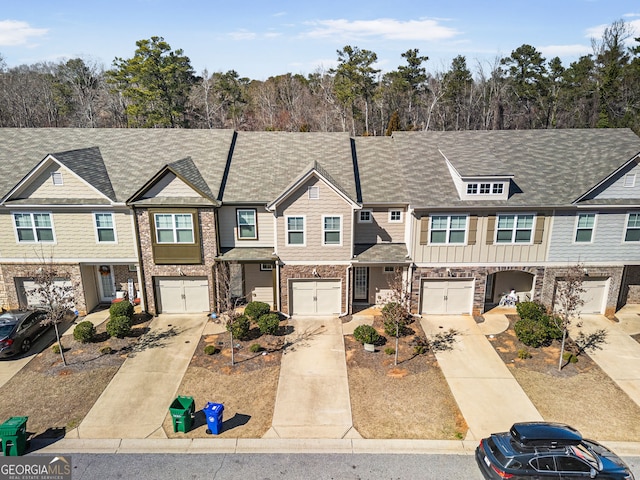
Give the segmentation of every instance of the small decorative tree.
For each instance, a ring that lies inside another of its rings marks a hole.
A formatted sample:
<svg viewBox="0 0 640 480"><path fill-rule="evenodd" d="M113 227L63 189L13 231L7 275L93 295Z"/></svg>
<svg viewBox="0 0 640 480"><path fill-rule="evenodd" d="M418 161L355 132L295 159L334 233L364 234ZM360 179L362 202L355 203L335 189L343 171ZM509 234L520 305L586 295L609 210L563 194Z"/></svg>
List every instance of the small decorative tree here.
<svg viewBox="0 0 640 480"><path fill-rule="evenodd" d="M571 324L572 318L579 317L580 308L585 304L580 295L586 291L583 286L584 274L584 267L579 263L568 268L563 278L557 282L554 303L554 311L555 315L550 316L562 332L561 347L559 359L558 370L562 370L562 365L565 346L568 329Z"/></svg>
<svg viewBox="0 0 640 480"><path fill-rule="evenodd" d="M244 324L248 322L248 318L237 311L237 306L242 299L234 297L232 290L232 275L229 263L221 262L216 265L215 273L216 277L218 315L213 319L216 323L223 324L230 335L231 359L231 365L235 366L234 351L234 332L240 331Z"/></svg>
<svg viewBox="0 0 640 480"><path fill-rule="evenodd" d="M387 304L383 308L382 312L385 325L385 332L395 338L395 348L394 365L397 365L398 359L399 338L405 334L406 326L411 321L411 317L409 313L410 295L408 285L408 281L403 280L403 268L396 268L392 279L389 283L390 291Z"/></svg>
<svg viewBox="0 0 640 480"><path fill-rule="evenodd" d="M46 312L46 318L42 323L54 326L57 344L58 344L63 364L67 365L62 344L61 345L60 336L58 325L64 321L66 315L70 312L75 311L74 286L68 282L61 282L62 276L58 270L59 267L53 263L53 259L47 260L42 257L39 265L30 272L29 276L34 282L36 286L35 289L25 290L25 294L29 300L31 305L37 305Z"/></svg>

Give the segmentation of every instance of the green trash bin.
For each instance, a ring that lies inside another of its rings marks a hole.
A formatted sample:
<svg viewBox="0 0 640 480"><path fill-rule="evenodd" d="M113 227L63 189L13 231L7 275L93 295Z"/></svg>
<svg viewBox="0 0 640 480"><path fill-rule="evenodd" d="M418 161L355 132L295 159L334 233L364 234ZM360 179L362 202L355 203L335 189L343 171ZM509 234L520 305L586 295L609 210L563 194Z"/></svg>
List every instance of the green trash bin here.
<svg viewBox="0 0 640 480"><path fill-rule="evenodd" d="M172 403L169 409L172 417L173 425L173 432L181 432L185 433L189 431L192 425L192 418L195 412L195 403L193 397L187 396L178 396Z"/></svg>
<svg viewBox="0 0 640 480"><path fill-rule="evenodd" d="M26 425L28 417L11 417L0 426L0 441L2 445L2 451L5 456L20 456L24 454L26 450Z"/></svg>

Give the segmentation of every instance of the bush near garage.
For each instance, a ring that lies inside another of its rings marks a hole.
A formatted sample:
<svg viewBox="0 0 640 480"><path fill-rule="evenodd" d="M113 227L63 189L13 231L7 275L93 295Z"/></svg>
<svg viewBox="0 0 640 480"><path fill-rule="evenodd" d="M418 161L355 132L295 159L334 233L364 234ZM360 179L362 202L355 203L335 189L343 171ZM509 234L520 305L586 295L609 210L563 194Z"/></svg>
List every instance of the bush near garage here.
<svg viewBox="0 0 640 480"><path fill-rule="evenodd" d="M247 315L240 315L231 322L227 323L227 331L231 332L234 338L240 340L246 339L249 335L251 322Z"/></svg>
<svg viewBox="0 0 640 480"><path fill-rule="evenodd" d="M280 316L276 313L268 313L260 316L257 321L257 324L261 333L262 334L273 335L277 334L280 322Z"/></svg>
<svg viewBox="0 0 640 480"><path fill-rule="evenodd" d="M255 301L251 301L245 306L244 314L249 317L250 320L256 322L264 315L269 314L271 309L269 304L263 302Z"/></svg>
<svg viewBox="0 0 640 480"><path fill-rule="evenodd" d="M547 313L546 308L541 304L534 302L524 302L517 305L517 311L521 318L514 325L515 332L519 340L526 345L534 348L551 345L552 341L562 338L562 330L557 326L558 322L554 321L554 316Z"/></svg>
<svg viewBox="0 0 640 480"><path fill-rule="evenodd" d="M122 300L122 301L111 304L110 309L109 307L110 318L114 319L113 318L121 316L125 316L132 320L134 312L134 306L127 300Z"/></svg>
<svg viewBox="0 0 640 480"><path fill-rule="evenodd" d="M112 337L123 338L130 334L131 330L131 318L123 315L113 317L107 322L106 326L106 330L108 334Z"/></svg>
<svg viewBox="0 0 640 480"><path fill-rule="evenodd" d="M355 339L359 342L363 344L377 344L380 340L380 336L374 327L367 325L358 325L354 330L353 334Z"/></svg>
<svg viewBox="0 0 640 480"><path fill-rule="evenodd" d="M522 319L526 318L528 319L539 320L547 314L547 310L545 306L537 302L531 301L526 302L517 303L516 308L518 314Z"/></svg>
<svg viewBox="0 0 640 480"><path fill-rule="evenodd" d="M96 328L91 321L84 321L77 324L73 332L74 339L82 343L87 343L92 342L96 334Z"/></svg>

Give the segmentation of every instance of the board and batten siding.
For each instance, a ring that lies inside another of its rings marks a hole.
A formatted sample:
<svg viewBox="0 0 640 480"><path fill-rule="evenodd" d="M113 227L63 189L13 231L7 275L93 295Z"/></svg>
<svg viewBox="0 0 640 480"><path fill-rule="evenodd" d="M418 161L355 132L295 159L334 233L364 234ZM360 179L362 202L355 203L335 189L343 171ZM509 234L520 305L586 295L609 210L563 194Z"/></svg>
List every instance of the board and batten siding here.
<svg viewBox="0 0 640 480"><path fill-rule="evenodd" d="M56 163L51 162L35 179L34 178L20 195L21 198L36 198L59 199L73 198L94 199L104 199L105 197L82 181L72 172ZM62 174L62 185L54 185L51 177L54 172Z"/></svg>
<svg viewBox="0 0 640 480"><path fill-rule="evenodd" d="M390 208L383 208L379 207L373 208L369 208L365 206L362 210L368 210L372 211L372 222L368 222L358 223L359 211L355 212L354 226L355 230L354 235L356 244L373 244L382 242L401 243L405 243L405 230L406 212L404 208L394 208L394 210L402 210L402 222L389 222L389 212Z"/></svg>
<svg viewBox="0 0 640 480"><path fill-rule="evenodd" d="M488 213L470 213L467 224L467 244L463 245L444 244L436 245L428 243L428 232L421 228L421 218L411 217L414 223L413 234L413 248L412 257L417 264L425 263L429 264L436 263L442 264L451 263L459 264L470 263L537 263L545 261L551 218L549 212L531 212L537 215L534 221L533 236L538 238L539 244L535 241L530 244L494 244L496 217L494 212Z"/></svg>
<svg viewBox="0 0 640 480"><path fill-rule="evenodd" d="M627 210L621 210L601 212L585 210L577 213L596 213L595 224L591 243L575 242L577 214L576 212L556 212L553 225L553 232L549 252L549 261L556 262L640 262L640 244L636 242L624 243L624 237L626 230Z"/></svg>
<svg viewBox="0 0 640 480"><path fill-rule="evenodd" d="M353 210L351 205L324 182L314 177L303 184L277 207L278 255L284 261L306 261L311 264L315 261L350 261L352 240L351 227ZM287 246L286 241L286 216L305 216L305 246ZM342 246L328 245L323 245L323 216L342 216ZM309 186L319 186L319 199L308 199L308 190Z"/></svg>
<svg viewBox="0 0 640 480"><path fill-rule="evenodd" d="M67 209L60 211L43 209L38 211L51 213L54 229L55 243L18 243L11 211L7 209L0 214L0 230L6 233L3 237L0 244L0 254L3 258L32 260L39 259L38 254L42 251L46 257L52 254L54 260L61 259L78 259L82 261L90 261L94 259L109 259L115 261L126 261L132 263L137 263L132 217L131 211L94 210L113 214L117 243L97 243L93 211L79 211L75 209ZM15 210L20 213L28 210Z"/></svg>
<svg viewBox="0 0 640 480"><path fill-rule="evenodd" d="M223 206L218 209L219 235L221 248L244 247L274 247L274 226L273 213L265 210L265 205L244 205L242 206ZM257 214L257 226L258 240L238 239L237 226L237 209L255 209Z"/></svg>

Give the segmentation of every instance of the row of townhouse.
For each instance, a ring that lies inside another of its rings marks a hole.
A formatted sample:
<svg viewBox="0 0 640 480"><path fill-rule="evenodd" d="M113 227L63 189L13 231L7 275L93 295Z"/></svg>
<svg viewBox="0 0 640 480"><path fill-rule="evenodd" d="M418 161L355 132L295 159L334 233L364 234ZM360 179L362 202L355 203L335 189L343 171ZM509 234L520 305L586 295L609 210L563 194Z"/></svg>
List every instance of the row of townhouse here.
<svg viewBox="0 0 640 480"><path fill-rule="evenodd" d="M569 265L584 265L584 311L612 315L621 305L640 301L640 138L627 129L518 131L398 132L390 137L353 137L340 133L237 132L230 130L56 129L0 129L0 302L5 308L26 307L32 301L33 269L44 261L55 263L60 282L73 285L77 310L83 314L130 291L150 314L215 311L219 265L227 266L232 275L233 294L239 298L263 301L287 315L340 315L386 301L395 272L401 272L409 288L413 313L479 314L494 306L505 292L515 288L521 300L534 299L552 306L555 289Z"/></svg>

